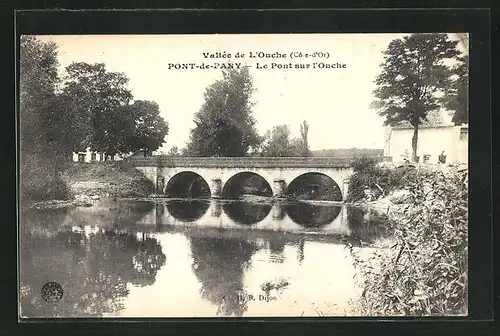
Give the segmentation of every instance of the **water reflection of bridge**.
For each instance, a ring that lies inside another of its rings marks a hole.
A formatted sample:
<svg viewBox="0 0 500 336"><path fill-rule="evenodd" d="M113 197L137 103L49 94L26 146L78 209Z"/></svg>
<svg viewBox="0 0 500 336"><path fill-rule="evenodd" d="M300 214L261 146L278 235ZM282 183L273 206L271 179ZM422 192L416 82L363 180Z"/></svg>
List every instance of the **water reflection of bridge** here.
<svg viewBox="0 0 500 336"><path fill-rule="evenodd" d="M199 200L171 200L164 203L156 203L151 211L144 215L140 222L146 226L153 225L158 228L164 226L187 226L201 228L224 228L228 229L245 227L258 230L301 233L312 231L325 234L350 235L351 232L348 225L346 208L341 206L320 206L303 203L289 204L283 203L265 204L242 202L224 202L217 200L209 200L205 201Z"/></svg>
<svg viewBox="0 0 500 336"><path fill-rule="evenodd" d="M169 246L161 237L170 236L188 243L191 268L201 285L201 297L217 307L217 316L242 316L248 308L246 302L240 301L234 293L246 293L245 277L255 255L274 263L287 263L293 258L300 265L307 264L308 260L321 260L323 256L312 253L310 247L317 243L341 244L347 242L355 244L359 238L365 241L371 237L377 237L375 217L366 215L364 211L349 207L288 204L280 203L270 204L230 203L213 200L199 201L166 201L162 203L123 200L117 202L101 203L88 208L57 209L53 211L35 212L24 217L21 239L21 277L22 288L31 290L22 299L23 312L31 316L57 316L61 315L84 316L116 315L122 309L121 300L128 296L127 286L158 286L156 278L161 268L170 266L172 272L177 272L173 263L166 263L166 258L178 245ZM41 287L50 278L69 288L65 301L56 306L49 306L41 302L34 289ZM181 233L172 235L154 235L158 233ZM324 259L329 262L332 255L327 253ZM297 213L305 214L301 218Z"/></svg>

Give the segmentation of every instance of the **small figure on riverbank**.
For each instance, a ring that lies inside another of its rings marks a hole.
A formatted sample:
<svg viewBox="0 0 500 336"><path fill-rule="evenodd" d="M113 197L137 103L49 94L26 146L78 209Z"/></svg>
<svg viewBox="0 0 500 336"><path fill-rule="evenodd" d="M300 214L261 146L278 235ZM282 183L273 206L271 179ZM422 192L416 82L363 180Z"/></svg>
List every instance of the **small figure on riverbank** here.
<svg viewBox="0 0 500 336"><path fill-rule="evenodd" d="M444 151L442 151L438 158L438 163L441 164L445 164L446 162L446 156Z"/></svg>

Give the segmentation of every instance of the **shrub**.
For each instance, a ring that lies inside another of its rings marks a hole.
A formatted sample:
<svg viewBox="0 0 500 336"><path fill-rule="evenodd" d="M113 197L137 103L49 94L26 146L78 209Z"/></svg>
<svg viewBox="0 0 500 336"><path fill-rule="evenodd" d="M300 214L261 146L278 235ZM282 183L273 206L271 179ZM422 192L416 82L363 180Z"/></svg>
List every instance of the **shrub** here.
<svg viewBox="0 0 500 336"><path fill-rule="evenodd" d="M62 200L69 199L73 196L69 187L62 178L59 170L64 166L59 163L53 163L57 158L46 156L28 154L24 154L21 163L20 186L20 192L21 202L26 205L32 202L51 200Z"/></svg>
<svg viewBox="0 0 500 336"><path fill-rule="evenodd" d="M389 168L391 167L378 166L372 158L355 158L351 163L354 173L350 176L348 194L346 200L349 202L359 201L365 197L364 190L367 187L375 192L376 196L385 195L395 190L403 188L411 182L421 177L428 176L433 173L421 168L409 167Z"/></svg>
<svg viewBox="0 0 500 336"><path fill-rule="evenodd" d="M412 175L406 183L407 190L411 193L414 202L391 216L395 242L392 247L375 253L368 259L362 259L354 248L350 246L356 265L359 269L364 292L356 304L365 314L378 316L397 315L413 316L432 315L462 315L467 313L467 259L468 255L467 232L468 221L466 176L462 173L453 173L446 175L439 173Z"/></svg>
<svg viewBox="0 0 500 336"><path fill-rule="evenodd" d="M356 157L352 159L350 165L354 172L364 172L367 170L373 169L373 168L376 164L375 160L370 157L363 156L359 157Z"/></svg>

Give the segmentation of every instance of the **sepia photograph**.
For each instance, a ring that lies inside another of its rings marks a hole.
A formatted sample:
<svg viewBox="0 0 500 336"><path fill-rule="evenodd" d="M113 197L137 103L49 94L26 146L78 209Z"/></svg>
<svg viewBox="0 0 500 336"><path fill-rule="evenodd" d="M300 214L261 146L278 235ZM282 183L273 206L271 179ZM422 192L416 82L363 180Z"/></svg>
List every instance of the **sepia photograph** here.
<svg viewBox="0 0 500 336"><path fill-rule="evenodd" d="M22 35L18 41L19 229L18 227L19 318L196 318L468 316L468 147L469 35L465 32L407 33L74 35Z"/></svg>

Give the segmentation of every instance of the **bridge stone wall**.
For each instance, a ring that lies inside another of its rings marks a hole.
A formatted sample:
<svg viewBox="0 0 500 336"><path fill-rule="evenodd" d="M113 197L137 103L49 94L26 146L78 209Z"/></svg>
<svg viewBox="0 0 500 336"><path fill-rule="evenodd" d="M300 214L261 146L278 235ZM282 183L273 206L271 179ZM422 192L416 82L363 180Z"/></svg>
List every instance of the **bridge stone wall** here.
<svg viewBox="0 0 500 336"><path fill-rule="evenodd" d="M352 171L349 165L351 158L309 157L230 157L154 157L150 158L135 158L129 160L154 183L163 190L157 190L158 193L164 193L170 179L181 172L192 172L201 176L209 185L212 197L219 197L227 181L236 174L244 172L251 172L259 175L264 178L271 187L275 196L283 196L286 191L286 187L296 178L307 173L321 173L331 178L340 187L344 200L347 195L348 185L348 179ZM376 157L376 161L384 161L388 158ZM159 181L164 181L163 187Z"/></svg>

